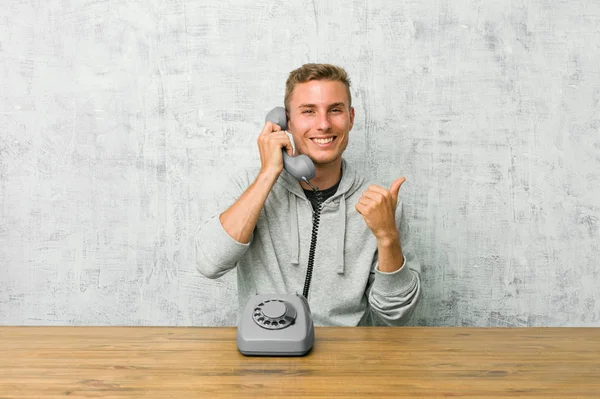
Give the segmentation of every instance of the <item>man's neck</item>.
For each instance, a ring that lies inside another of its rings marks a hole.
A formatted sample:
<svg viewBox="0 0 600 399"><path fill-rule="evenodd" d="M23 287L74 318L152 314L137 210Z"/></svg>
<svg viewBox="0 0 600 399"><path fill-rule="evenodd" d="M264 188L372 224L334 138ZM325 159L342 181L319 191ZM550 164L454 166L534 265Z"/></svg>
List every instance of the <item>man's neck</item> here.
<svg viewBox="0 0 600 399"><path fill-rule="evenodd" d="M316 174L314 178L310 182L313 186L322 190L329 188L333 186L340 180L341 176L341 171L342 161L341 157L335 161L328 164L321 164L315 165L316 169ZM302 181L300 183L303 189L311 190L312 189L306 182Z"/></svg>

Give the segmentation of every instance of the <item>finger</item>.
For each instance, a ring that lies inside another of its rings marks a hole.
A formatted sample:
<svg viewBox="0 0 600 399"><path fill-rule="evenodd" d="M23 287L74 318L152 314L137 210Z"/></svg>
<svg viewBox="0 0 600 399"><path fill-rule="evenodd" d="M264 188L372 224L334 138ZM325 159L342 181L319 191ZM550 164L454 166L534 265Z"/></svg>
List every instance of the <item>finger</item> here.
<svg viewBox="0 0 600 399"><path fill-rule="evenodd" d="M370 207L374 206L377 202L374 200L370 198L365 196L361 196L358 201L358 204L360 204L367 208Z"/></svg>
<svg viewBox="0 0 600 399"><path fill-rule="evenodd" d="M271 121L266 121L260 134L258 135L264 135L268 133L272 132L273 128L273 123L269 122Z"/></svg>
<svg viewBox="0 0 600 399"><path fill-rule="evenodd" d="M280 149L284 149L288 155L293 156L293 148L291 144L291 142L289 138L286 133L282 131L278 131L276 132L272 132L272 134L268 136L269 139L275 141L279 147Z"/></svg>
<svg viewBox="0 0 600 399"><path fill-rule="evenodd" d="M288 140L287 136L284 132L280 131L275 132L266 130L265 130L258 136L257 140L259 143L263 143L263 145L269 145L268 143L274 140L275 141L280 141L282 142L287 139Z"/></svg>
<svg viewBox="0 0 600 399"><path fill-rule="evenodd" d="M374 193L381 196L381 199L390 198L391 198L391 196L390 191L383 187L375 185L373 185L373 184L369 186L368 192Z"/></svg>
<svg viewBox="0 0 600 399"><path fill-rule="evenodd" d="M359 214L364 215L364 206L359 202L356 203L355 208Z"/></svg>
<svg viewBox="0 0 600 399"><path fill-rule="evenodd" d="M289 138L286 137L287 139L283 144L281 148L284 149L289 156L294 156L293 152L293 148L290 141L289 142Z"/></svg>
<svg viewBox="0 0 600 399"><path fill-rule="evenodd" d="M269 121L267 121L263 127L262 131L261 131L260 135L264 135L269 134L275 131L281 131L281 127L280 126Z"/></svg>
<svg viewBox="0 0 600 399"><path fill-rule="evenodd" d="M387 189L383 194L379 192L373 191L367 190L369 191L363 191L362 196L371 200L374 202L378 203L382 202L387 194Z"/></svg>
<svg viewBox="0 0 600 399"><path fill-rule="evenodd" d="M383 195L387 195L388 191L389 192L386 188L373 184L371 184L370 186L369 184L368 190L380 193Z"/></svg>
<svg viewBox="0 0 600 399"><path fill-rule="evenodd" d="M404 177L400 177L393 182L390 188L391 195L395 202L397 202L399 190L402 185L406 180L406 178Z"/></svg>

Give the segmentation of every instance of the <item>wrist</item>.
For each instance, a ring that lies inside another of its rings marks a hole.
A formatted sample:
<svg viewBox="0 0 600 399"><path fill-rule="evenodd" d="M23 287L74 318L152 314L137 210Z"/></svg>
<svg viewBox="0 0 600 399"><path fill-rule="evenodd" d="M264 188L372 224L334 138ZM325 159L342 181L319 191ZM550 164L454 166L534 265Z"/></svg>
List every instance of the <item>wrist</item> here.
<svg viewBox="0 0 600 399"><path fill-rule="evenodd" d="M399 238L398 234L395 230L394 232L387 232L376 236L377 243L382 246L389 247L397 245L399 245Z"/></svg>
<svg viewBox="0 0 600 399"><path fill-rule="evenodd" d="M256 180L259 182L264 183L269 183L273 184L278 178L281 173L281 170L274 169L270 168L272 169L261 169L258 175Z"/></svg>
<svg viewBox="0 0 600 399"><path fill-rule="evenodd" d="M394 234L388 234L377 237L377 242L379 257L379 261L378 270L382 272L392 273L400 269L404 263L404 257L398 233Z"/></svg>

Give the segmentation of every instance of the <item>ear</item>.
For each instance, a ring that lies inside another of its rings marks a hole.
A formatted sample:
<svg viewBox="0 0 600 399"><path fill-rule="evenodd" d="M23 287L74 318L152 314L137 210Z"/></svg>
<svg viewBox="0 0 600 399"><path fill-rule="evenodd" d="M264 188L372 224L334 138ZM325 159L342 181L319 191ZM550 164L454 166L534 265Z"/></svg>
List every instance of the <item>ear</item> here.
<svg viewBox="0 0 600 399"><path fill-rule="evenodd" d="M349 131L353 129L352 128L354 123L355 112L354 107L350 107L350 126Z"/></svg>

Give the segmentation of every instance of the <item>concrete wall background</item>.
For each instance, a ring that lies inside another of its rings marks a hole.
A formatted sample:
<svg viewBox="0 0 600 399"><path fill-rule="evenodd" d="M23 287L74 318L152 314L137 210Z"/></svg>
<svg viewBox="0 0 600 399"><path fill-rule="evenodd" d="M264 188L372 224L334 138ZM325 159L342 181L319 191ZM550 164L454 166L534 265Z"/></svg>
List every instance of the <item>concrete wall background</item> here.
<svg viewBox="0 0 600 399"><path fill-rule="evenodd" d="M221 206L219 192L228 174L260 162L255 142L269 108L282 103L287 72L307 62L331 62L344 66L351 75L356 121L346 157L373 178L387 184L402 174L408 179L400 194L406 203L423 265L424 296L413 324L463 326L600 326L600 3L595 0L569 1L527 0L508 2L469 0L457 2L426 0L418 2L380 1L281 2L261 1L4 1L0 4L0 323L31 325L233 325L237 304L234 272L219 280L208 280L196 272L193 260L193 234L200 221Z"/></svg>

